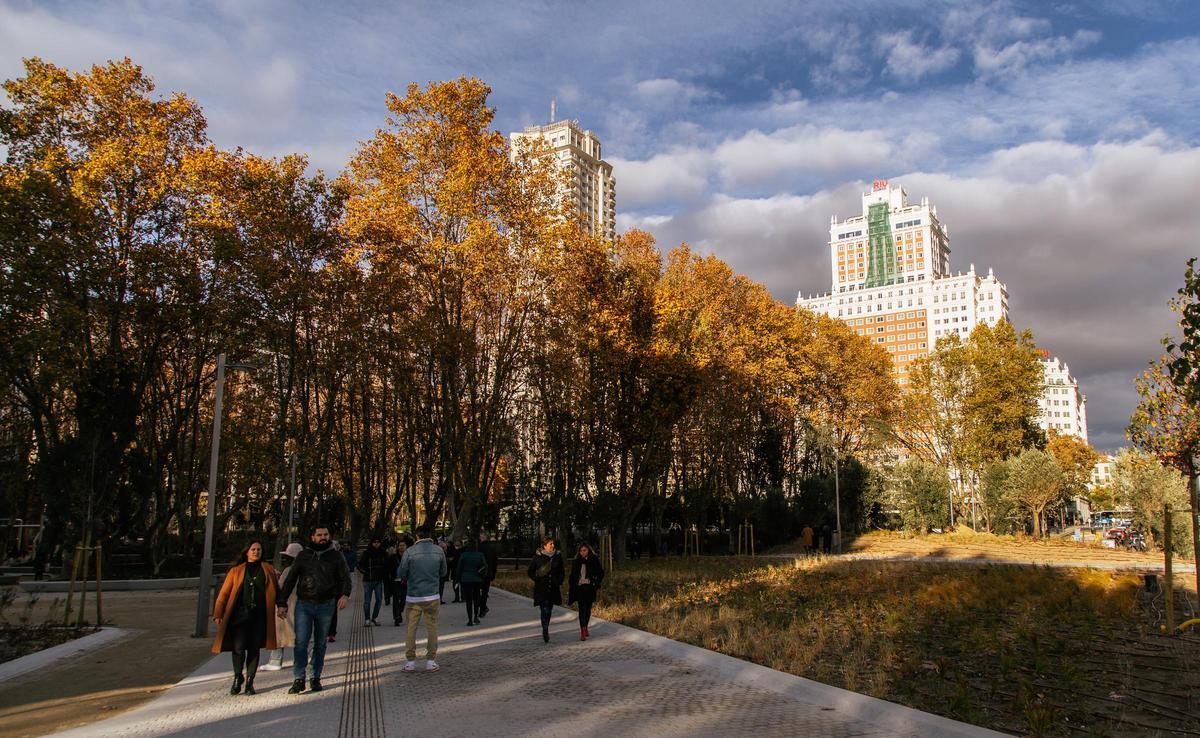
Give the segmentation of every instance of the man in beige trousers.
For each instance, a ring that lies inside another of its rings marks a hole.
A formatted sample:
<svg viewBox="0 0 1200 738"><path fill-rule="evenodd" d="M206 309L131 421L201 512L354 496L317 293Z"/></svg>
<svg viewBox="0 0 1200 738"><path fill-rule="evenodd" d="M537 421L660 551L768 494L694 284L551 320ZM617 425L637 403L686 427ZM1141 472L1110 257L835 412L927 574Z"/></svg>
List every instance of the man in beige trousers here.
<svg viewBox="0 0 1200 738"><path fill-rule="evenodd" d="M415 672L417 626L421 620L425 621L427 634L426 671L437 671L439 667L436 661L437 647L437 626L440 604L440 582L448 573L448 564L444 551L431 540L431 532L427 526L423 526L417 531L418 541L405 551L398 568L396 576L397 580L407 580L405 616L408 620L406 631L406 662L402 670L408 673Z"/></svg>

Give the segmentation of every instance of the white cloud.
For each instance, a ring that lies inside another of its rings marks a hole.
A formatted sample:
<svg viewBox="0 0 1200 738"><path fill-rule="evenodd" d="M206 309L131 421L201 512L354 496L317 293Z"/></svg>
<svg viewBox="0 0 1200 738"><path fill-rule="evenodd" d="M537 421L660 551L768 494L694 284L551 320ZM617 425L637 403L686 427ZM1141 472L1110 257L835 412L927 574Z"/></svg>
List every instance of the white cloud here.
<svg viewBox="0 0 1200 738"><path fill-rule="evenodd" d="M1024 69L1035 62L1047 61L1066 56L1095 44L1101 37L1097 31L1080 30L1071 36L1063 36L1034 40L1022 40L998 47L983 43L975 46L973 56L976 70L983 76L999 76L1013 73Z"/></svg>
<svg viewBox="0 0 1200 738"><path fill-rule="evenodd" d="M948 46L937 48L929 47L914 41L911 32L906 31L882 35L880 45L886 53L886 70L892 76L906 83L913 83L929 75L936 74L950 68L958 61L960 54L958 49Z"/></svg>
<svg viewBox="0 0 1200 738"><path fill-rule="evenodd" d="M709 158L702 152L695 149L681 149L671 153L660 154L643 161L630 161L617 158L610 159L617 182L617 202L620 210L629 209L635 210L650 204L694 199L704 194L708 187Z"/></svg>
<svg viewBox="0 0 1200 738"><path fill-rule="evenodd" d="M840 173L877 169L885 164L894 153L889 133L879 130L854 131L837 128L819 128L809 125L799 125L780 129L770 133L753 130L739 137L727 140L716 148L714 155L722 180L730 187L750 187L777 183L815 172Z"/></svg>
<svg viewBox="0 0 1200 738"><path fill-rule="evenodd" d="M661 107L685 105L695 101L704 99L712 96L711 92L693 84L669 78L657 78L639 81L633 87L633 94L644 103Z"/></svg>

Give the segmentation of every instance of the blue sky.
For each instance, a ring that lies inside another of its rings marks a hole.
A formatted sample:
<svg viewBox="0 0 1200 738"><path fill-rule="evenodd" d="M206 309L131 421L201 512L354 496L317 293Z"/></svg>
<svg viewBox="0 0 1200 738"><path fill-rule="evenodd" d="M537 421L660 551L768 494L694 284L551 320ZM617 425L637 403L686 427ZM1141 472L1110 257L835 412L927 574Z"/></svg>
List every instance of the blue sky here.
<svg viewBox="0 0 1200 738"><path fill-rule="evenodd" d="M913 200L928 196L950 228L953 269L992 269L1009 287L1012 320L1070 365L1087 395L1092 441L1103 450L1123 445L1123 428L1136 401L1131 380L1159 351L1158 338L1173 326L1166 301L1181 283L1185 258L1200 252L1200 1L978 2L616 2L406 3L164 2L0 2L0 76L18 76L21 57L35 55L74 69L128 54L167 90L185 90L204 106L215 143L265 154L307 152L314 165L334 173L384 119L384 92L468 73L490 83L500 131L546 121L550 102L600 135L616 172L619 225L653 231L665 248L685 240L768 286L781 301L829 288L828 219L857 213L860 193L877 177L902 183Z"/></svg>

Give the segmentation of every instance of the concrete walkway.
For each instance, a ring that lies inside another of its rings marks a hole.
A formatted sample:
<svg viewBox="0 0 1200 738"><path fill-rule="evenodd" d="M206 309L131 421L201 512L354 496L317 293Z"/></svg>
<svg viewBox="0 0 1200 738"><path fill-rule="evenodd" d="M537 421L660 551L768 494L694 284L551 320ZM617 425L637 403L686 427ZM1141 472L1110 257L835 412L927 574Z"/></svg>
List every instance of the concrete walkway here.
<svg viewBox="0 0 1200 738"><path fill-rule="evenodd" d="M574 736L651 735L657 737L714 734L725 736L994 736L1000 734L794 676L619 625L594 620L589 641L580 643L574 612L560 609L554 620L550 645L542 643L536 610L527 599L493 589L490 612L480 626L467 628L464 606L447 602L441 609L440 672L403 674L404 629L390 626L390 612L385 608L378 628L363 627L358 593L341 616L339 640L328 650L321 694L286 695L292 672L259 672L256 697L228 696L231 675L229 654L220 654L152 703L123 715L59 735L70 736L230 736L271 734L297 736ZM424 655L423 630L418 655Z"/></svg>

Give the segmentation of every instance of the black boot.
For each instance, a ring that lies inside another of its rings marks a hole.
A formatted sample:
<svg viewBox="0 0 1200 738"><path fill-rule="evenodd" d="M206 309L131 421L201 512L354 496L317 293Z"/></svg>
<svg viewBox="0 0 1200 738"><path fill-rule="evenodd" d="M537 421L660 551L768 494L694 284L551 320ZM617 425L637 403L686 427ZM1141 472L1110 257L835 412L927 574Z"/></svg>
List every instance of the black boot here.
<svg viewBox="0 0 1200 738"><path fill-rule="evenodd" d="M236 674L232 685L230 689L230 695L237 695L241 693L244 680L243 676L240 674Z"/></svg>
<svg viewBox="0 0 1200 738"><path fill-rule="evenodd" d="M244 692L245 695L255 695L256 693L254 686L253 679L247 679L245 683Z"/></svg>
<svg viewBox="0 0 1200 738"><path fill-rule="evenodd" d="M550 639L548 627L543 627L542 632L543 641L548 643Z"/></svg>
<svg viewBox="0 0 1200 738"><path fill-rule="evenodd" d="M314 692L319 692L323 690L323 688L319 678L315 678L310 681L309 691Z"/></svg>
<svg viewBox="0 0 1200 738"><path fill-rule="evenodd" d="M305 683L304 679L297 679L293 681L292 686L288 689L288 694L301 694L304 690Z"/></svg>

